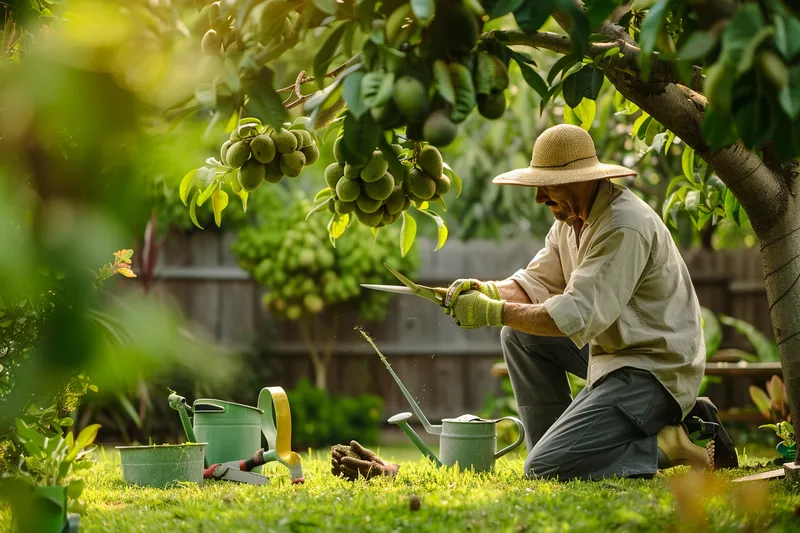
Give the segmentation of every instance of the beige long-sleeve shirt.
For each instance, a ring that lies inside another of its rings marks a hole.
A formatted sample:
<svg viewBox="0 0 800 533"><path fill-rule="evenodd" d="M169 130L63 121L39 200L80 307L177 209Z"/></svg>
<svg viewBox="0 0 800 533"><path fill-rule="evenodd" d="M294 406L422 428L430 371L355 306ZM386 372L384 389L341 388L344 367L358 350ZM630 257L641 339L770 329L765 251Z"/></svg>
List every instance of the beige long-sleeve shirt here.
<svg viewBox="0 0 800 533"><path fill-rule="evenodd" d="M589 342L590 352L587 386L620 367L633 367L651 372L673 396L686 416L694 404L705 369L705 348L701 324L700 307L686 266L665 225L652 209L628 189L605 181L601 185L577 244L573 228L557 220L547 235L545 244L526 268L518 271L511 278L519 283L534 303L542 303L560 330L580 348Z"/></svg>

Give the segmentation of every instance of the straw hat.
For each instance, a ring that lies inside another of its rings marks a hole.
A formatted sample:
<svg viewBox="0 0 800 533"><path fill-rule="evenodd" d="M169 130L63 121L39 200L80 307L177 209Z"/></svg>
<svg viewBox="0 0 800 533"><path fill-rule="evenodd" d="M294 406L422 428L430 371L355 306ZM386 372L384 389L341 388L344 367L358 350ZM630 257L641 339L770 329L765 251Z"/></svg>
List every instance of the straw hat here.
<svg viewBox="0 0 800 533"><path fill-rule="evenodd" d="M492 183L500 185L506 184L537 187L538 186L558 185L605 178L611 178L637 175L636 171L622 166L602 163L597 159L594 143L589 133L578 126L563 124L546 129L537 139L533 149L531 165L504 173L494 178Z"/></svg>

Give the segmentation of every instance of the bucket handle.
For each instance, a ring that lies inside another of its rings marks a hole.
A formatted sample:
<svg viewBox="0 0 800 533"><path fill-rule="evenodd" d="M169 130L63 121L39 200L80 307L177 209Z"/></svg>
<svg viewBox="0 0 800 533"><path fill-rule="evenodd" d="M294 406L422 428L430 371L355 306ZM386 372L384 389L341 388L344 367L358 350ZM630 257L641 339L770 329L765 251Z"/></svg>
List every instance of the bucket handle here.
<svg viewBox="0 0 800 533"><path fill-rule="evenodd" d="M271 451L275 451L280 457L291 454L291 419L289 403L286 393L282 387L264 387L260 392L257 406L262 411L261 428ZM273 418L273 406L275 411L275 415Z"/></svg>
<svg viewBox="0 0 800 533"><path fill-rule="evenodd" d="M511 420L516 424L519 431L519 436L516 442L506 447L499 451L494 455L494 459L498 459L507 453L520 445L523 441L525 437L525 431L522 422L518 419L512 416L507 416L495 420L495 422L499 422L501 420Z"/></svg>

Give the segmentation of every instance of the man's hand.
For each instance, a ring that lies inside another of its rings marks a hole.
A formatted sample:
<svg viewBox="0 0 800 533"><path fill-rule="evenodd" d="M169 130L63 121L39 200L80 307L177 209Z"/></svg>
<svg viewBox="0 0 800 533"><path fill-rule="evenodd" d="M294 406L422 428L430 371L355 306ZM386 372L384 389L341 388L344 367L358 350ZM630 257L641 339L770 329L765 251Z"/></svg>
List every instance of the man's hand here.
<svg viewBox="0 0 800 533"><path fill-rule="evenodd" d="M332 446L331 455L332 475L344 477L352 481L360 476L369 479L378 476L385 476L392 477L396 475L399 469L399 465L385 462L373 452L361 446L357 441L352 440L350 446L338 445Z"/></svg>
<svg viewBox="0 0 800 533"><path fill-rule="evenodd" d="M445 307L450 307L457 297L464 292L472 290L477 291L485 295L494 300L502 300L499 289L495 283L490 281L482 282L476 279L458 279L452 283L448 289L443 305Z"/></svg>
<svg viewBox="0 0 800 533"><path fill-rule="evenodd" d="M503 325L503 310L504 302L501 300L495 300L480 292L476 291L467 291L458 296L449 308L445 308L445 312L453 316L457 325L464 329L472 329L487 326L495 327Z"/></svg>

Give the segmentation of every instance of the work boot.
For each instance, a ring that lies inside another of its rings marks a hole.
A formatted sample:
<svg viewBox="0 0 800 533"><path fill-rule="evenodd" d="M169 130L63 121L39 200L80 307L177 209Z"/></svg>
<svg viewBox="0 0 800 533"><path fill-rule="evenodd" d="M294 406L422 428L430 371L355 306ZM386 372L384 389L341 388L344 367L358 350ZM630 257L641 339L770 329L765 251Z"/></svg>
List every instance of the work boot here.
<svg viewBox="0 0 800 533"><path fill-rule="evenodd" d="M684 425L685 423L691 433L698 431L704 434L703 427L703 422L709 423L715 427L712 435L701 435L700 439L712 438L715 445L715 468L738 468L738 457L734 444L724 428L717 414L717 407L706 397L698 397L692 409L684 420ZM695 419L700 419L699 425Z"/></svg>
<svg viewBox="0 0 800 533"><path fill-rule="evenodd" d="M683 465L687 465L693 468L714 468L714 440L709 441L706 448L696 445L690 441L687 429L682 425L667 425L657 434L657 440L659 452L659 468L664 469Z"/></svg>

